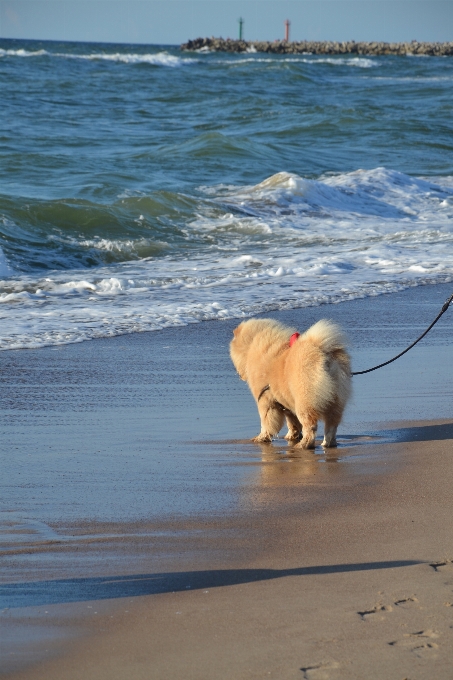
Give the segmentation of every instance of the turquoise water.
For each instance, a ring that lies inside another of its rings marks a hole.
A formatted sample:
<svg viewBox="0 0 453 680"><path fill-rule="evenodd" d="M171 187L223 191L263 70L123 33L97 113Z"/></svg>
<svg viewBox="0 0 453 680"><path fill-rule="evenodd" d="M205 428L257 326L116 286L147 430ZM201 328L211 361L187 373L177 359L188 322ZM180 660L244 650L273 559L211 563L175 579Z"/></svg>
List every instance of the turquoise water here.
<svg viewBox="0 0 453 680"><path fill-rule="evenodd" d="M272 56L261 54L184 53L175 47L1 40L0 47L1 110L0 283L0 348L37 347L190 323L205 319L237 317L269 310L340 301L435 281L450 281L453 274L452 58Z"/></svg>

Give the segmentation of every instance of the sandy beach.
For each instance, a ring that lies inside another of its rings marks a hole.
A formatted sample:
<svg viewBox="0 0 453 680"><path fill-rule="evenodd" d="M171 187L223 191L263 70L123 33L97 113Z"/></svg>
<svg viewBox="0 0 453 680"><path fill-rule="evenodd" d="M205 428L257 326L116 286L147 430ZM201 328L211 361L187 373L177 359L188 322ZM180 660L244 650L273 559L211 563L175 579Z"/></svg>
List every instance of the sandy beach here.
<svg viewBox="0 0 453 680"><path fill-rule="evenodd" d="M191 679L270 678L431 680L451 678L453 663L453 572L451 362L452 313L450 309L424 342L392 366L354 380L354 396L339 431L339 449L296 452L280 439L269 445L254 445L248 440L259 431L255 406L245 384L238 380L227 354L234 321L214 322L40 350L10 351L2 353L1 435L4 445L2 490L1 677L18 679L185 678ZM337 304L268 314L303 329L322 316L340 321L350 336L354 371L387 359L411 342L428 325L452 290L446 284L414 288L398 293Z"/></svg>

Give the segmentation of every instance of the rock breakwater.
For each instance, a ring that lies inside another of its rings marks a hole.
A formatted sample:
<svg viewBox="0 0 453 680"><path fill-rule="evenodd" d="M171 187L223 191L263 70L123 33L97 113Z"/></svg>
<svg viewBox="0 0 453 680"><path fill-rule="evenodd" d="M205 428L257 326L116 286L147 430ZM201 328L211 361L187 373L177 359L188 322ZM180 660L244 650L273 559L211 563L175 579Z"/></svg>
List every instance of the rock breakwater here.
<svg viewBox="0 0 453 680"><path fill-rule="evenodd" d="M259 52L281 54L299 54L303 53L329 55L349 54L368 55L402 55L453 56L453 42L443 43L419 42L415 41L403 43L369 42L361 42L349 41L343 42L321 41L301 41L297 42L279 41L255 41L233 40L214 37L210 38L197 38L181 45L181 50L196 51L213 51L238 53L251 52Z"/></svg>

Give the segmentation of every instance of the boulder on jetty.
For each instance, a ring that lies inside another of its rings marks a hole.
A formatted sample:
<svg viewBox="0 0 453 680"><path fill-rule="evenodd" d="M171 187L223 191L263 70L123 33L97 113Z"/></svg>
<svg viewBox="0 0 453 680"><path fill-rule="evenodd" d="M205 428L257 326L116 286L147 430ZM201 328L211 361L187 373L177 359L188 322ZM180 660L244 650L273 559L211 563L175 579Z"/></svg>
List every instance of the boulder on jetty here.
<svg viewBox="0 0 453 680"><path fill-rule="evenodd" d="M453 42L443 43L432 43L415 41L403 43L369 42L361 42L349 41L343 42L321 41L307 41L291 42L283 40L271 42L267 41L253 41L235 40L210 37L212 38L197 38L181 45L181 50L194 51L204 51L241 53L248 52L260 52L280 54L313 54L334 55L345 54L368 55L414 55L447 56L453 55Z"/></svg>

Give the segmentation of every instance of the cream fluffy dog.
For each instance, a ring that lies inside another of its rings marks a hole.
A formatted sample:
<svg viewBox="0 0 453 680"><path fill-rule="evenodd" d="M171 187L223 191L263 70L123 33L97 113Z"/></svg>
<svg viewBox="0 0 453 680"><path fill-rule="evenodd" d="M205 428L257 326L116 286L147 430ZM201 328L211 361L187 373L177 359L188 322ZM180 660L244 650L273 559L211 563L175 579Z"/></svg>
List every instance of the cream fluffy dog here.
<svg viewBox="0 0 453 680"><path fill-rule="evenodd" d="M230 344L230 354L234 365L241 379L247 382L256 401L261 421L261 433L252 441L259 442L268 442L281 430L285 417L288 427L286 439L300 442L296 446L307 449L314 448L318 420L324 420L325 430L322 446L333 447L337 445L336 432L351 390L350 358L345 349L345 337L337 324L327 320L320 320L301 335L277 321L270 319L251 319L240 324L234 331L234 337Z"/></svg>

